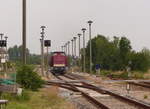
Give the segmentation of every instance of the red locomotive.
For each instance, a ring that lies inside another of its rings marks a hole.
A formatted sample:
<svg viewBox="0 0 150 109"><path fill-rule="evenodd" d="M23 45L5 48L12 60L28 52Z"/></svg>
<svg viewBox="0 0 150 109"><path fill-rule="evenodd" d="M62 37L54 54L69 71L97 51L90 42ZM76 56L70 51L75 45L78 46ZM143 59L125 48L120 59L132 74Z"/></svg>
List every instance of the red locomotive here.
<svg viewBox="0 0 150 109"><path fill-rule="evenodd" d="M64 74L67 70L68 66L67 57L65 53L63 52L53 52L50 60L50 64L51 72L54 74Z"/></svg>

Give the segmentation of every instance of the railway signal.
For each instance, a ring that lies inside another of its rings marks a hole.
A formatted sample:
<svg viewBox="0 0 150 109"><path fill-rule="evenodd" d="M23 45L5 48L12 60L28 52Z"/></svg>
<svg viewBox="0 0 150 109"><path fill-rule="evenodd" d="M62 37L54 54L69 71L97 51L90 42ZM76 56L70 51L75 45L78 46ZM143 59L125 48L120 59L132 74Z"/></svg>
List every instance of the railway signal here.
<svg viewBox="0 0 150 109"><path fill-rule="evenodd" d="M2 40L4 34L2 33L0 33L1 39Z"/></svg>
<svg viewBox="0 0 150 109"><path fill-rule="evenodd" d="M44 40L44 46L47 47L51 47L51 40Z"/></svg>
<svg viewBox="0 0 150 109"><path fill-rule="evenodd" d="M6 40L0 40L0 47L6 47L7 45L7 44Z"/></svg>
<svg viewBox="0 0 150 109"><path fill-rule="evenodd" d="M0 61L1 61L1 63L4 63L5 66L5 70L6 72L5 72L5 78L7 77L7 60L8 60L8 52L7 52L7 39L9 38L6 36L4 38L5 38L5 40L3 39L4 34L3 33L0 34L1 37L1 40L0 40L0 47L3 48L5 47L6 48L6 52L5 55L2 56ZM2 65L3 66L3 65ZM4 68L4 67L3 68Z"/></svg>
<svg viewBox="0 0 150 109"><path fill-rule="evenodd" d="M42 31L41 34L41 72L43 76L45 76L44 71L44 39L45 29L46 27L45 26L41 26Z"/></svg>

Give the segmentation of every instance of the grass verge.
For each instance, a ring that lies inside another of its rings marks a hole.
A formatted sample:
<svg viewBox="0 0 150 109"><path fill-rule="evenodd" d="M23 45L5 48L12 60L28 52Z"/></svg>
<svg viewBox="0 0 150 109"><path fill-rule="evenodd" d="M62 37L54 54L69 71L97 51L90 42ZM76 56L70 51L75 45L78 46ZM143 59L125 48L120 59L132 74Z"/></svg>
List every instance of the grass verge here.
<svg viewBox="0 0 150 109"><path fill-rule="evenodd" d="M57 95L58 93L58 88L56 87L52 87L48 89L42 89L38 92L34 92L28 91L28 93L29 95L26 94L26 96L30 96L30 98L29 99L25 99L25 100L20 98L19 100L18 97L10 96L3 96L8 99L10 100L9 104L8 104L6 109L74 109L74 107L67 101L63 98L62 98Z"/></svg>

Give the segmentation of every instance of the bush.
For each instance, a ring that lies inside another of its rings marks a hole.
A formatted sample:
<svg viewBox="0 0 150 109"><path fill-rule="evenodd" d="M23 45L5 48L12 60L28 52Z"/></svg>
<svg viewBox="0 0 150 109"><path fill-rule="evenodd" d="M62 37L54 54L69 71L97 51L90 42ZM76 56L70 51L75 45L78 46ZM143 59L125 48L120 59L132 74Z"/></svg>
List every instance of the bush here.
<svg viewBox="0 0 150 109"><path fill-rule="evenodd" d="M41 78L37 73L32 70L35 69L31 66L27 65L22 65L24 66L20 66L17 70L17 83L21 85L23 88L32 90L33 91L39 90L37 89L42 87L42 84L44 84L44 82Z"/></svg>

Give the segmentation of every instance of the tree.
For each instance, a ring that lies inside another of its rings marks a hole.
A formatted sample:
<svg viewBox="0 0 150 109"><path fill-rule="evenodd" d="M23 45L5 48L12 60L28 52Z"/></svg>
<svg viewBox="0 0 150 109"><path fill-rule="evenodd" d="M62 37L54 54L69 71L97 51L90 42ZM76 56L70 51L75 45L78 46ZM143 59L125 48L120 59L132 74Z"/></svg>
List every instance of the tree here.
<svg viewBox="0 0 150 109"><path fill-rule="evenodd" d="M133 69L132 70L146 71L149 69L150 63L150 51L147 49L146 48L142 50L143 51L137 53L134 51L132 49L131 45L130 40L125 37L121 37L121 38L115 36L114 35L113 40L109 40L109 39L102 35L97 35L96 37L92 39L92 53L93 69L94 71L94 67L96 64L100 64L101 68L101 69L110 70L125 70L127 66L129 66ZM90 44L88 41L88 44L86 48L86 67L88 71L89 69L89 64L90 66L89 60L90 56L89 58L90 51L89 50ZM130 60L132 63L129 65Z"/></svg>
<svg viewBox="0 0 150 109"><path fill-rule="evenodd" d="M8 50L9 58L11 61L19 61L20 62L22 58L22 46L19 46L15 45L14 47L10 47ZM30 53L29 54L29 49L26 49L27 53L26 51L27 55L28 57Z"/></svg>
<svg viewBox="0 0 150 109"><path fill-rule="evenodd" d="M9 57L10 61L17 62L21 62L22 60L22 46L19 46L15 45L14 47L10 47L8 50ZM30 52L28 48L26 50L27 59L27 63L30 64L40 64L40 59L41 61L40 56L41 55L31 54L30 53Z"/></svg>
<svg viewBox="0 0 150 109"><path fill-rule="evenodd" d="M128 64L129 60L128 55L131 51L132 48L129 40L125 37L121 37L119 44L120 56L121 64L123 65L121 65L124 70Z"/></svg>

